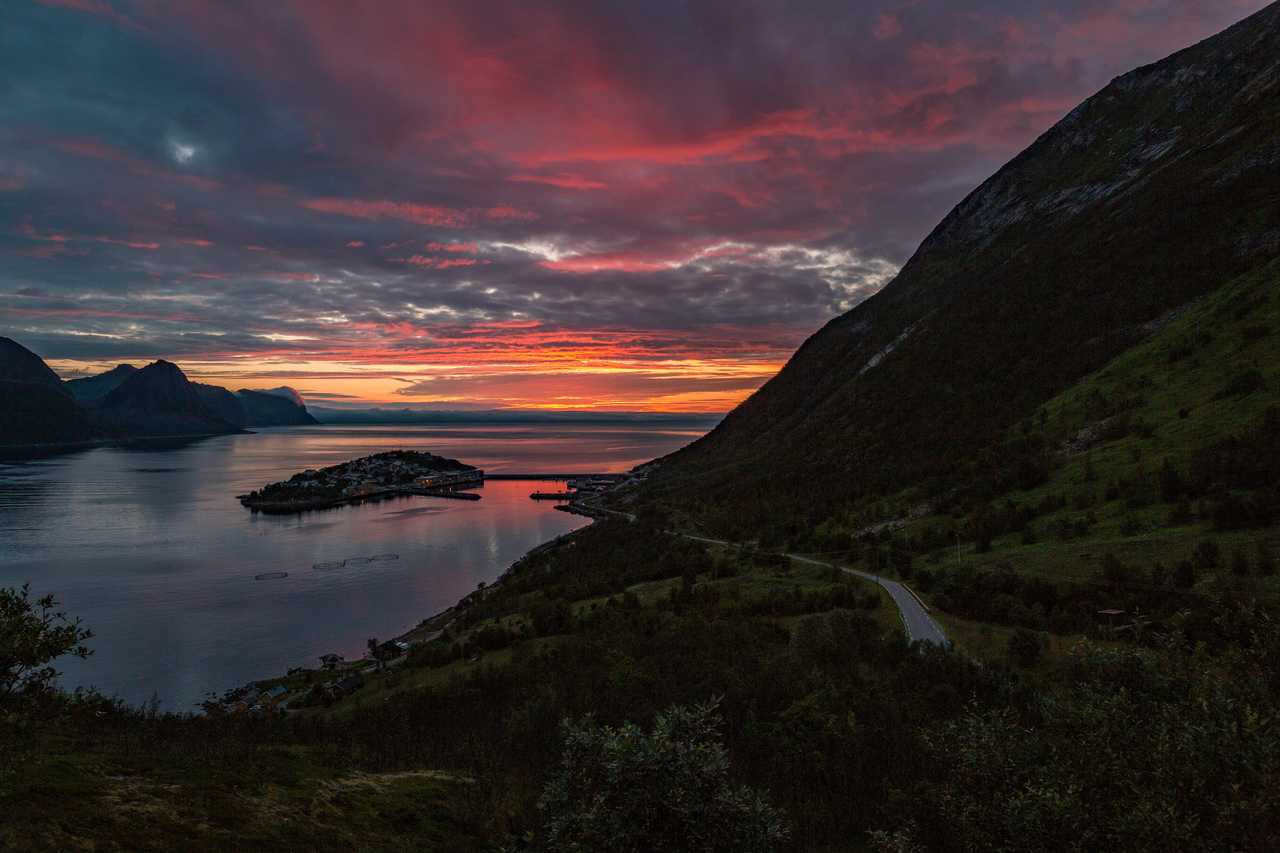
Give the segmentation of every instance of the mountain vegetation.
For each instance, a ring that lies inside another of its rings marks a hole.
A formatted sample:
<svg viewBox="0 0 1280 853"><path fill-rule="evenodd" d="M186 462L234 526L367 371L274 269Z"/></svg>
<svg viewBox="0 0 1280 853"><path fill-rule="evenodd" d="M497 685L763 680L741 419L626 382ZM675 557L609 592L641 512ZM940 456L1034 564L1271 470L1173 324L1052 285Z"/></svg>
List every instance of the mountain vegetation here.
<svg viewBox="0 0 1280 853"><path fill-rule="evenodd" d="M1280 4L1203 43L1115 80L960 204L885 290L814 335L780 374L700 442L645 468L645 484L610 496L616 513L534 552L417 630L407 655L345 665L363 686L335 692L331 672L305 668L260 683L289 695L289 712L234 713L218 701L196 716L126 708L88 693L5 713L0 735L31 758L0 782L0 847L15 848L225 849L230 846L288 849L939 851L1271 851L1280 832L1280 530L1280 96ZM951 648L908 642L888 594L841 565L909 582L953 641ZM29 625L18 592L5 624ZM732 546L687 538L699 531L733 541Z"/></svg>

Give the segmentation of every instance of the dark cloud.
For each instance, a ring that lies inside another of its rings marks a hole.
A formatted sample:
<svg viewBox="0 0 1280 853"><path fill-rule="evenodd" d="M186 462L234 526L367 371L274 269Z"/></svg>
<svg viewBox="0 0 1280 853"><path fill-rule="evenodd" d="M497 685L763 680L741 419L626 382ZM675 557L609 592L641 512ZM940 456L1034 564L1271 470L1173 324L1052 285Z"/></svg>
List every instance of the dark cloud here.
<svg viewBox="0 0 1280 853"><path fill-rule="evenodd" d="M1200 38L1265 5L1262 0L876 0L872 2L528 3L150 0L49 0L7 8L0 48L0 328L71 370L118 359L178 358L220 377L410 377L396 398L441 387L521 405L548 397L606 396L608 375L633 403L676 396L724 408L760 382L808 332L881 287L936 221L982 178L1112 76ZM580 393L553 395L543 375L577 363ZM356 396L393 391L376 385L331 391Z"/></svg>

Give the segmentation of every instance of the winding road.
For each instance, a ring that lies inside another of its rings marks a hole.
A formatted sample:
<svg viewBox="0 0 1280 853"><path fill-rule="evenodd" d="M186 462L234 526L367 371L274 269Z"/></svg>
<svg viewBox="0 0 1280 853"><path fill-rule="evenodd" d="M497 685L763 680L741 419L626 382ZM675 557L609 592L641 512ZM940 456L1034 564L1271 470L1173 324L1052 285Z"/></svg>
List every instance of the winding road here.
<svg viewBox="0 0 1280 853"><path fill-rule="evenodd" d="M951 642L941 627L932 617L927 606L903 583L859 570L845 567L799 554L782 553L781 555L794 561L826 568L836 568L845 573L878 584L890 595L898 610L909 642L921 641L947 648L951 647ZM693 541L735 548L743 548L739 543L670 530L675 535ZM601 513L623 517L634 523L636 517L634 514L583 502L580 506L590 510L585 514Z"/></svg>
<svg viewBox="0 0 1280 853"><path fill-rule="evenodd" d="M922 641L949 648L950 643L944 631L929 613L928 609L910 589L900 582L802 555L782 553L793 561L829 568L838 568L843 572L876 583L888 592L898 609L909 641ZM737 543L683 533L676 533L684 538L705 543L738 548L742 546Z"/></svg>

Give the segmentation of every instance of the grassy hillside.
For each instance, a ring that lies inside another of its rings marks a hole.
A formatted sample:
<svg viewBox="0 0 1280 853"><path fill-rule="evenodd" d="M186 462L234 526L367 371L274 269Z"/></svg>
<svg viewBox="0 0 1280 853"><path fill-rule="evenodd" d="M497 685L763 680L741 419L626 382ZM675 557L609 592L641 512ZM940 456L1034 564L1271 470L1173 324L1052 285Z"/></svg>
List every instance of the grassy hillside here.
<svg viewBox="0 0 1280 853"><path fill-rule="evenodd" d="M187 721L129 716L98 707L90 719L63 719L57 729L42 734L18 779L3 798L5 813L0 822L0 848L13 851L118 850L364 850L375 851L479 849L481 839L458 817L466 812L468 785L457 777L425 770L381 773L361 772L346 761L335 761L322 746L270 744L270 728L241 725L216 731L206 724L197 733Z"/></svg>

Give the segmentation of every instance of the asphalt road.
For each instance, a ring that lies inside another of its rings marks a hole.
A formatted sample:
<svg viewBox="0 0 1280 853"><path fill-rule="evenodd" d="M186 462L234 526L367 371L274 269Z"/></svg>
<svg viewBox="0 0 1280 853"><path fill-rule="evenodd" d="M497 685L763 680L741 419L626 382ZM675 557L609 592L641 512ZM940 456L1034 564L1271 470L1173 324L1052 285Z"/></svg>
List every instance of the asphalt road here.
<svg viewBox="0 0 1280 853"><path fill-rule="evenodd" d="M888 592L899 611L909 642L922 641L949 648L951 643L940 626L930 615L925 605L902 583L858 570L839 566L833 563L795 554L782 554L787 557L798 562L825 567L835 567L848 574L876 583ZM738 543L683 533L675 532L680 536L694 541L731 547L742 547ZM635 520L635 514L594 506L598 510L610 514L624 517L631 521Z"/></svg>
<svg viewBox="0 0 1280 853"><path fill-rule="evenodd" d="M789 558L798 562L825 567L836 567L844 572L878 584L888 592L898 609L909 641L923 641L946 647L950 645L945 633L914 594L901 583L858 570L836 566L832 563L796 554L783 554ZM688 534L677 534L692 540L733 547L739 547L736 543Z"/></svg>

